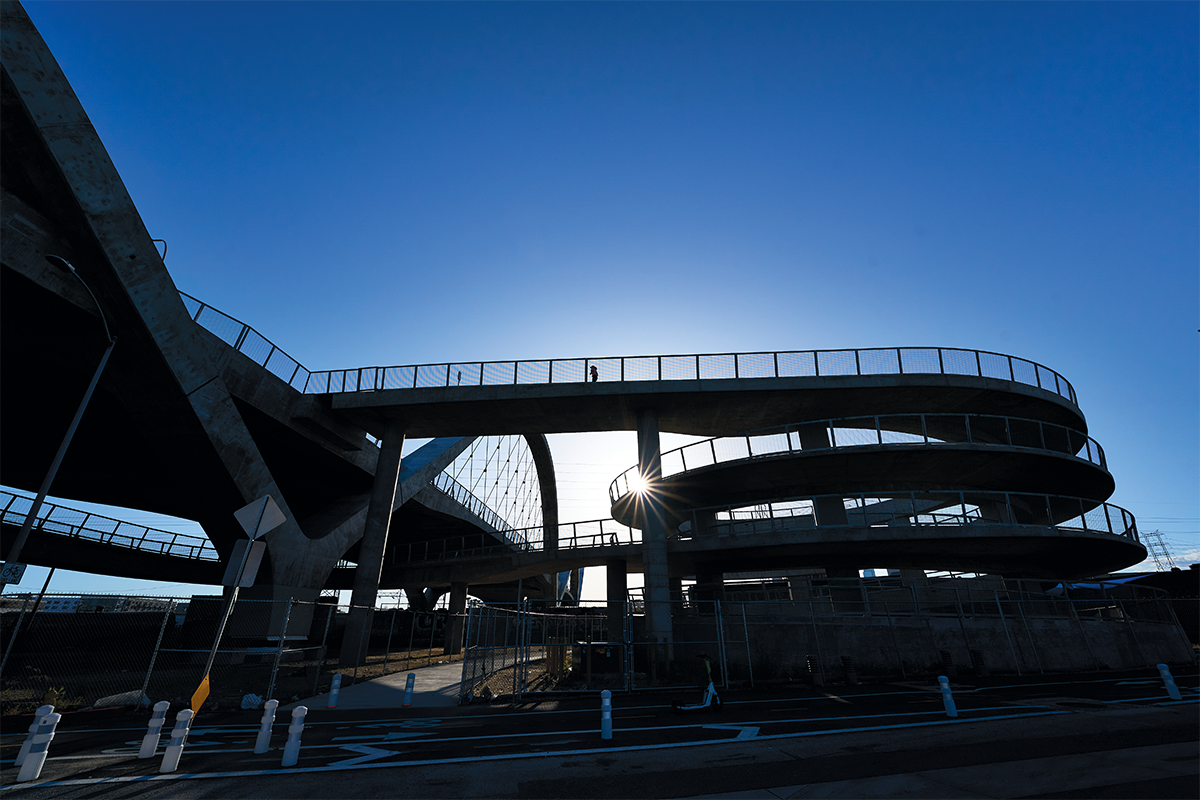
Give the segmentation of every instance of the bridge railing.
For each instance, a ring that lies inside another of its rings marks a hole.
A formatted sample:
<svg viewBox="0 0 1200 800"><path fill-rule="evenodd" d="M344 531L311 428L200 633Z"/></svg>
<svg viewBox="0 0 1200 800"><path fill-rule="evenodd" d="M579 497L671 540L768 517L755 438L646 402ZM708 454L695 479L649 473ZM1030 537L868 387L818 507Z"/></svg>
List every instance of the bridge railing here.
<svg viewBox="0 0 1200 800"><path fill-rule="evenodd" d="M1113 535L1139 542L1135 517L1123 508L1082 498L1037 494L981 492L890 492L852 495L813 495L750 508L718 507L693 511L690 525L674 535L681 540L712 536L751 536L813 528L962 527L983 524L1015 527L1035 526ZM493 558L520 552L542 552L541 528L511 532L516 539L527 536L526 544L500 545L485 534L415 543L393 550L393 566ZM642 533L610 518L558 525L558 552L641 544ZM842 504L846 521L821 519L816 502L827 498ZM938 498L938 508L930 509L931 497Z"/></svg>
<svg viewBox="0 0 1200 800"><path fill-rule="evenodd" d="M219 555L207 538L156 529L50 503L44 503L34 524L35 529L58 535L155 554L206 561L219 561ZM21 525L33 502L32 498L0 490L0 522L7 525Z"/></svg>
<svg viewBox="0 0 1200 800"><path fill-rule="evenodd" d="M1106 469L1106 461L1102 447L1085 433L1063 426L1034 420L986 415L947 414L897 414L821 420L752 431L742 436L718 437L688 444L661 454L662 476L668 477L712 465L801 452L886 444L917 444L924 445L965 444L998 445L1047 451L1081 458ZM610 501L614 504L641 485L639 468L635 465L619 475L609 487ZM823 432L828 445L801 447L801 428L807 436L815 433L818 439Z"/></svg>
<svg viewBox="0 0 1200 800"><path fill-rule="evenodd" d="M304 387L306 393L328 393L467 386L568 384L595 381L613 382L717 380L721 379L920 374L966 375L1000 379L1043 388L1076 404L1076 394L1070 383L1058 373L1032 361L993 352L953 348L874 348L868 349L759 352L486 362L468 362L363 368L311 372Z"/></svg>
<svg viewBox="0 0 1200 800"><path fill-rule="evenodd" d="M431 483L436 488L466 508L493 528L498 535L508 540L511 546L521 550L535 549L542 538L541 527L516 529L469 489L446 472L440 472Z"/></svg>
<svg viewBox="0 0 1200 800"><path fill-rule="evenodd" d="M987 492L891 492L809 496L792 498L749 508L715 507L692 511L690 526L678 534L680 538L701 538L715 534L725 536L748 536L805 528L863 528L968 526L982 524L1017 527L1048 526L1063 530L1109 534L1140 542L1135 519L1130 512L1117 506L1083 498L1043 494ZM845 517L835 509L832 513L822 499L840 502ZM939 499L938 508L929 509L930 498Z"/></svg>
<svg viewBox="0 0 1200 800"><path fill-rule="evenodd" d="M193 321L226 343L298 390L303 391L310 374L302 365L251 327L185 293L179 293Z"/></svg>

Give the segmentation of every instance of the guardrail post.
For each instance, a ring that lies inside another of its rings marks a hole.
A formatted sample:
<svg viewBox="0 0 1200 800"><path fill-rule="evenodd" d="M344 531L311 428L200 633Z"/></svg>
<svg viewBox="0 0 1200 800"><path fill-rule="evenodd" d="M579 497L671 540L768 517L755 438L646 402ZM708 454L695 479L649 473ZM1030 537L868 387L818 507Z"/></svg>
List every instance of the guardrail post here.
<svg viewBox="0 0 1200 800"><path fill-rule="evenodd" d="M50 713L40 718L37 731L32 736L30 748L16 779L21 782L35 780L39 777L47 757L49 744L54 737L56 727L61 719L61 715L57 713Z"/></svg>
<svg viewBox="0 0 1200 800"><path fill-rule="evenodd" d="M1168 665L1160 663L1157 667L1170 697L1174 700L1181 700L1181 694L1170 672Z"/></svg>
<svg viewBox="0 0 1200 800"><path fill-rule="evenodd" d="M950 717L957 717L958 713L952 695L952 693L947 676L939 676L938 681L946 713Z"/></svg>
<svg viewBox="0 0 1200 800"><path fill-rule="evenodd" d="M54 712L54 705L44 705L37 708L34 714L33 721L29 727L27 736L24 742L21 746L14 762L14 766L18 767L22 766L28 754L33 743L34 737L38 731L41 720L46 716Z"/></svg>
<svg viewBox="0 0 1200 800"><path fill-rule="evenodd" d="M168 701L160 701L153 706L153 713L148 725L148 730L143 739L138 755L139 759L152 758L156 753L161 733L161 729L165 722L165 716L170 704Z"/></svg>
<svg viewBox="0 0 1200 800"><path fill-rule="evenodd" d="M612 719L611 696L612 694L610 690L603 690L601 693L601 737L605 740L612 740Z"/></svg>
<svg viewBox="0 0 1200 800"><path fill-rule="evenodd" d="M292 720L288 729L289 737L285 745L281 766L286 767L294 766L298 761L298 757L301 744L301 735L304 728L304 719L308 709L304 706L299 706L292 710Z"/></svg>
<svg viewBox="0 0 1200 800"><path fill-rule="evenodd" d="M265 702L264 707L264 713L261 719L261 726L256 741L253 753L260 754L268 753L271 733L271 729L275 719L276 710L279 704L278 700L272 699Z"/></svg>
<svg viewBox="0 0 1200 800"><path fill-rule="evenodd" d="M189 708L178 711L175 724L159 770L160 774L172 773L177 769L190 727L191 722L194 712Z"/></svg>
<svg viewBox="0 0 1200 800"><path fill-rule="evenodd" d="M415 673L410 672L407 677L402 706L406 708L411 706L415 683Z"/></svg>

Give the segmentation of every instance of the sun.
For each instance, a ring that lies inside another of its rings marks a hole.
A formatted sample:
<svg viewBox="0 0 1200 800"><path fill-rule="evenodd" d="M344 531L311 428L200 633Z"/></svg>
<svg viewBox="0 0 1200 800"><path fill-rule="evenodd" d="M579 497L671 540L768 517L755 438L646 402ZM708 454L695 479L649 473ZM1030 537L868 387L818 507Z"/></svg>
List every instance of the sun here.
<svg viewBox="0 0 1200 800"><path fill-rule="evenodd" d="M629 489L632 494L643 495L649 490L649 484L641 474L634 472L629 479Z"/></svg>

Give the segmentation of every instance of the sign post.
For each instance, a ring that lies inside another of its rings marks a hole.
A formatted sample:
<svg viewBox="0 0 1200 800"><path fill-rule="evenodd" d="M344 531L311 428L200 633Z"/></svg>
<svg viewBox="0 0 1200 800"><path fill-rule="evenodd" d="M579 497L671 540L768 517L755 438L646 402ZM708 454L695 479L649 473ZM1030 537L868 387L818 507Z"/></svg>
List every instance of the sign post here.
<svg viewBox="0 0 1200 800"><path fill-rule="evenodd" d="M210 684L210 673L224 632L242 586L251 587L265 547L265 542L256 541L257 537L270 531L285 522L286 518L269 494L234 512L235 517L249 536L249 542L239 542L230 559L230 568L226 572L223 583L231 588L225 603L221 618L204 671L202 681L191 699L191 711L197 712L209 694ZM253 569L246 574L246 566L253 559Z"/></svg>

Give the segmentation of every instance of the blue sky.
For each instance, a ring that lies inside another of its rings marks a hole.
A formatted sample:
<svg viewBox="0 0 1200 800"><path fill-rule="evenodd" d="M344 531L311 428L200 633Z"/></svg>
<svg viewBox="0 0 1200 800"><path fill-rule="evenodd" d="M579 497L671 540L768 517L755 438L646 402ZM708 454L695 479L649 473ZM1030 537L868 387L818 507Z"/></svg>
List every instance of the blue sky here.
<svg viewBox="0 0 1200 800"><path fill-rule="evenodd" d="M1134 512L1143 530L1161 529L1181 560L1200 560L1198 386L1198 5L1194 3L348 3L26 2L26 7L80 97L153 236L169 241L168 266L179 288L255 327L310 369L470 360L923 345L992 349L1044 363L1070 379L1118 484L1112 502ZM607 482L637 459L629 436L559 440L565 520L600 517Z"/></svg>

